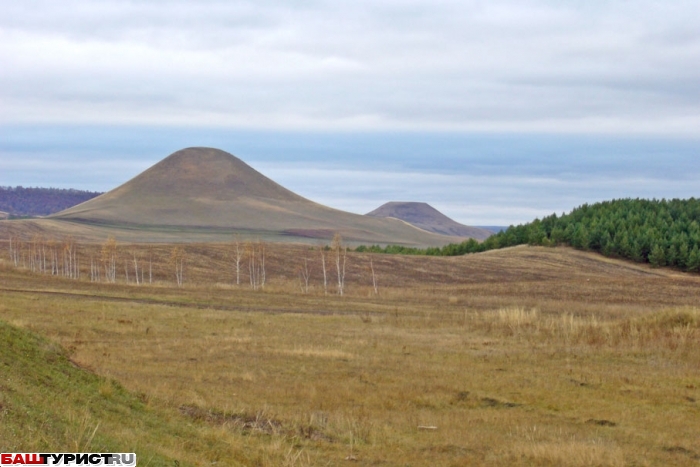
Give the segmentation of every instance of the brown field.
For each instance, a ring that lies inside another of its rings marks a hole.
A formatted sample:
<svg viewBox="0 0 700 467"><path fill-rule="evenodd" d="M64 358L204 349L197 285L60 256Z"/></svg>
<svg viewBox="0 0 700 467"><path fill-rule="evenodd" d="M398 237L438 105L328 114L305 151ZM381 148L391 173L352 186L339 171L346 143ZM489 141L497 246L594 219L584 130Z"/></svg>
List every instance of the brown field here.
<svg viewBox="0 0 700 467"><path fill-rule="evenodd" d="M10 264L5 253L0 264L0 320L50 338L68 350L76 365L119 382L152 407L197 430L188 439L164 441L158 452L185 465L461 465L696 465L700 460L700 277L618 261L566 248L519 247L463 257L433 258L348 253L345 296L334 295L335 275L329 264L330 294L323 295L319 249L306 245L267 244L265 289L250 291L247 273L236 286L232 244L187 244L183 288L175 286L170 245L119 245L118 283L89 283L89 257L98 257L100 245L79 245L83 278L75 280L34 273ZM153 284L125 284L124 265L132 269L134 255L142 268L153 261ZM127 444L132 438L108 420L90 419L88 426L113 431ZM311 268L310 290L303 294L298 270L306 257ZM378 295L374 292L369 267L371 258L378 280Z"/></svg>

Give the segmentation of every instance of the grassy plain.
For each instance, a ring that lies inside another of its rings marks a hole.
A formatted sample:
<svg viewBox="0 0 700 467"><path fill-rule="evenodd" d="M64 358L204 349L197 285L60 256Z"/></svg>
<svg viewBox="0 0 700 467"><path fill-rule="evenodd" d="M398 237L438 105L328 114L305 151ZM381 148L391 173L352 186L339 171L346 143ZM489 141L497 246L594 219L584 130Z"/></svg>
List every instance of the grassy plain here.
<svg viewBox="0 0 700 467"><path fill-rule="evenodd" d="M349 253L345 296L323 295L319 250L307 246L267 245L267 284L262 292L247 289L247 277L236 287L232 245L188 245L184 287L177 289L168 259L172 246L144 245L120 246L121 264L136 255L142 266L152 257L155 283L146 285L114 284L72 280L30 273L0 261L0 318L14 332L32 332L65 349L68 362L99 376L85 388L75 376L75 390L64 380L59 396L48 402L40 391L28 405L69 414L61 430L20 415L16 372L9 383L0 381L0 447L31 451L40 446L60 446L66 449L83 449L117 446L138 451L155 466L178 460L181 465L510 465L697 465L700 455L700 277L622 262L575 250L520 247L457 258L427 258ZM306 257L311 265L311 289L303 294L297 270ZM121 422L104 400L117 401L134 423ZM378 294L374 294L369 269L370 258L378 276ZM83 258L97 254L99 246L81 246ZM54 379L26 385L53 388ZM72 391L92 394L84 399L71 397Z"/></svg>

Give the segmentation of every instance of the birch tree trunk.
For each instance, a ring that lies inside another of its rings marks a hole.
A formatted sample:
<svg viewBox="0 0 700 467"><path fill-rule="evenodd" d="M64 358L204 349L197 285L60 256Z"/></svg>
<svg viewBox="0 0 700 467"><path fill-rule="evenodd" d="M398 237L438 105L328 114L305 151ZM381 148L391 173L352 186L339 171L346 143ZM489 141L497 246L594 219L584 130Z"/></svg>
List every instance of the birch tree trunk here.
<svg viewBox="0 0 700 467"><path fill-rule="evenodd" d="M334 236L332 243L331 248L334 253L336 266L337 280L337 292L341 297L344 293L345 270L347 247L342 244L342 238L338 232Z"/></svg>
<svg viewBox="0 0 700 467"><path fill-rule="evenodd" d="M308 293L309 287L310 274L310 270L308 266L308 258L304 257L304 263L303 267L300 267L299 272L300 277L301 281L301 288L303 293Z"/></svg>
<svg viewBox="0 0 700 467"><path fill-rule="evenodd" d="M260 286L263 290L265 285L266 280L265 257L266 252L265 250L265 246L264 242L258 241L259 253L260 275Z"/></svg>
<svg viewBox="0 0 700 467"><path fill-rule="evenodd" d="M236 235L234 240L235 248L235 258L236 280L236 285L240 287L240 265L243 251L242 251L238 235Z"/></svg>
<svg viewBox="0 0 700 467"><path fill-rule="evenodd" d="M175 271L175 276L178 287L182 287L184 280L184 275L185 253L184 249L180 247L175 247L171 253L171 263L174 267Z"/></svg>
<svg viewBox="0 0 700 467"><path fill-rule="evenodd" d="M115 283L116 281L116 266L117 245L116 241L113 237L109 237L107 241L103 244L101 253L102 257L102 261L105 269L105 277L108 282Z"/></svg>
<svg viewBox="0 0 700 467"><path fill-rule="evenodd" d="M137 253L133 252L133 259L135 276L136 284L140 286L139 279L138 265L137 261L136 254Z"/></svg>
<svg viewBox="0 0 700 467"><path fill-rule="evenodd" d="M370 259L370 269L372 280L374 292L375 295L378 295L377 276L376 278L375 270L373 266L373 261L371 257Z"/></svg>
<svg viewBox="0 0 700 467"><path fill-rule="evenodd" d="M326 264L325 255L323 247L321 247L320 250L321 259L322 265L323 277L324 295L327 295L327 271Z"/></svg>

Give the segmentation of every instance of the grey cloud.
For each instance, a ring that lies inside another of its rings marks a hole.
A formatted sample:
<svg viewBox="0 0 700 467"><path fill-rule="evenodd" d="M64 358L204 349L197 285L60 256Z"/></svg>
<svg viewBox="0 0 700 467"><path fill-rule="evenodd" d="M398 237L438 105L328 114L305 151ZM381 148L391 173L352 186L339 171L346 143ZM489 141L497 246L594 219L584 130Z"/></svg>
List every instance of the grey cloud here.
<svg viewBox="0 0 700 467"><path fill-rule="evenodd" d="M626 197L655 197L662 192L668 197L683 197L694 190L695 181L672 181L631 176L615 177L597 175L583 180L573 180L569 177L535 177L524 174L519 176L497 175L472 175L464 171L447 175L400 171L387 171L291 169L282 164L259 164L259 168L277 180L307 197L328 205L359 213L365 213L390 200L401 201L420 200L431 204L457 220L467 224L502 225L525 222L554 213L569 212L573 207L586 203Z"/></svg>
<svg viewBox="0 0 700 467"><path fill-rule="evenodd" d="M197 144L227 149L305 196L335 207L363 213L390 199L427 201L463 222L489 224L519 222L596 200L627 196L661 197L694 196L700 172L697 132L700 122L700 5L696 0L653 1L454 0L262 1L166 0L145 2L68 0L64 1L0 1L0 184L48 185L105 190L114 187L177 149Z"/></svg>
<svg viewBox="0 0 700 467"><path fill-rule="evenodd" d="M650 0L623 2L478 1L238 2L205 1L99 2L68 0L64 2L0 2L0 58L6 67L0 75L0 98L7 110L0 113L2 121L103 122L218 124L233 127L294 128L408 128L566 131L693 132L698 119L700 64L700 7L697 2L677 1L663 4ZM96 101L106 103L104 108L92 109Z"/></svg>

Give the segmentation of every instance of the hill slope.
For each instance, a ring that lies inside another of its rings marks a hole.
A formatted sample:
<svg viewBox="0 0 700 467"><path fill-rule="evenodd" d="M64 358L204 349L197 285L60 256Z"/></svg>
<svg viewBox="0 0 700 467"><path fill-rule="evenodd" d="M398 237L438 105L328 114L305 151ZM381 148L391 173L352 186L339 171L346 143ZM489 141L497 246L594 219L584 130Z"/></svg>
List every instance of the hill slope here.
<svg viewBox="0 0 700 467"><path fill-rule="evenodd" d="M396 218L407 222L426 231L440 234L482 240L494 233L482 228L468 226L459 223L446 216L428 204L416 202L388 202L366 215L369 216L383 218Z"/></svg>
<svg viewBox="0 0 700 467"><path fill-rule="evenodd" d="M190 450L205 454L209 440L205 441L196 428L185 423L171 411L147 406L138 396L127 391L118 383L80 368L68 359L66 352L56 345L29 332L0 321L0 337L4 345L0 349L0 365L3 369L3 382L0 394L0 447L6 452L132 452L136 449L138 459L150 459L148 464L156 466L172 466L175 459L170 456L185 436L192 441Z"/></svg>
<svg viewBox="0 0 700 467"><path fill-rule="evenodd" d="M339 231L347 241L417 245L442 245L456 239L423 231L396 219L382 219L353 214L323 206L295 194L261 174L237 158L223 151L210 148L188 148L176 152L128 182L105 194L52 216L53 219L68 220L85 224L153 229L185 228L208 230L230 230L262 236L268 234L291 240L314 238L328 239Z"/></svg>

